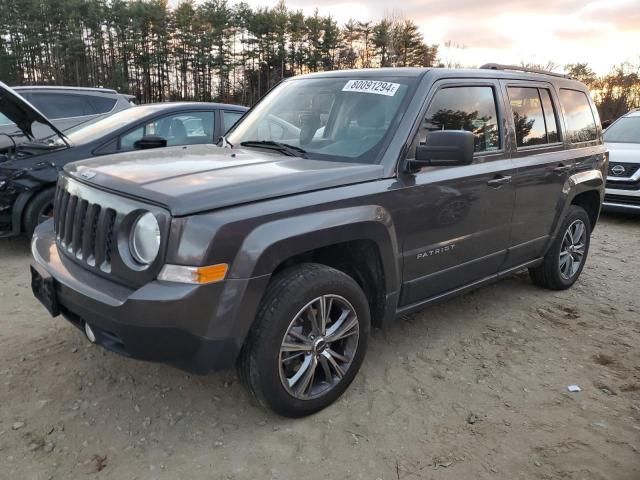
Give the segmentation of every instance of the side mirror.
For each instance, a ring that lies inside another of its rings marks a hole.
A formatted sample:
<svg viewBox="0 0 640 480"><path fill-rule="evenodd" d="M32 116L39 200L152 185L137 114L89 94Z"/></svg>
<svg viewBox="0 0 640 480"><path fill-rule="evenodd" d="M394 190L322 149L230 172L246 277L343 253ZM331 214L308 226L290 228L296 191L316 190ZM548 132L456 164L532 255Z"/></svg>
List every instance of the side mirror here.
<svg viewBox="0 0 640 480"><path fill-rule="evenodd" d="M612 120L608 119L601 122L602 128L605 129L609 127L612 123Z"/></svg>
<svg viewBox="0 0 640 480"><path fill-rule="evenodd" d="M162 148L167 146L167 140L162 137L154 135L147 135L138 140L134 142L134 148L139 149L143 149Z"/></svg>
<svg viewBox="0 0 640 480"><path fill-rule="evenodd" d="M467 165L472 163L473 159L475 140L473 133L461 130L443 130L431 132L428 136L425 145L416 146L415 159L409 160L408 164L413 167L432 166L446 166Z"/></svg>

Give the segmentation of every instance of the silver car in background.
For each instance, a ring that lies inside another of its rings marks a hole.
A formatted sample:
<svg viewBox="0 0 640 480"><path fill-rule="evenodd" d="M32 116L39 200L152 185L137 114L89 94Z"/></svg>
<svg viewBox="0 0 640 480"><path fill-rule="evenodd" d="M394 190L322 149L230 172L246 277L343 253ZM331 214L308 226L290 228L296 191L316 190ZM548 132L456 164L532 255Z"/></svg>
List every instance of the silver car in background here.
<svg viewBox="0 0 640 480"><path fill-rule="evenodd" d="M58 129L64 131L77 125L129 108L134 105L135 96L120 93L113 89L80 87L54 86L17 86L12 89L44 114ZM0 113L0 133L12 134L19 129L4 116ZM34 126L34 135L37 137L51 133L47 131L38 132L38 126Z"/></svg>
<svg viewBox="0 0 640 480"><path fill-rule="evenodd" d="M602 207L610 211L631 212L640 213L640 108L631 111L618 119L604 132L604 139L610 154L605 199Z"/></svg>

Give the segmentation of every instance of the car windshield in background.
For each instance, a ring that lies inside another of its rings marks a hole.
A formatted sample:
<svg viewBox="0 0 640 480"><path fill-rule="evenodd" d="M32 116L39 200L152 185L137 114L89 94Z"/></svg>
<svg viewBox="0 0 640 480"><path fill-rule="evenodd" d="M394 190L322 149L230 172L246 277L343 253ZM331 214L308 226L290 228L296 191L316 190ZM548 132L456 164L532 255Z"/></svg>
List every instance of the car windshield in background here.
<svg viewBox="0 0 640 480"><path fill-rule="evenodd" d="M279 150L287 154L303 156L311 159L370 163L377 163L384 145L404 109L403 104L410 98L409 91L414 88L414 79L398 78L352 79L344 77L295 80L285 82L268 95L229 133L227 140L236 147L243 146Z"/></svg>
<svg viewBox="0 0 640 480"><path fill-rule="evenodd" d="M100 137L114 130L131 123L149 114L150 110L144 107L135 107L120 111L96 121L85 122L69 129L64 132L73 144L83 144Z"/></svg>
<svg viewBox="0 0 640 480"><path fill-rule="evenodd" d="M632 117L623 117L610 126L605 132L604 137L605 142L614 143L640 143L640 116L634 116Z"/></svg>

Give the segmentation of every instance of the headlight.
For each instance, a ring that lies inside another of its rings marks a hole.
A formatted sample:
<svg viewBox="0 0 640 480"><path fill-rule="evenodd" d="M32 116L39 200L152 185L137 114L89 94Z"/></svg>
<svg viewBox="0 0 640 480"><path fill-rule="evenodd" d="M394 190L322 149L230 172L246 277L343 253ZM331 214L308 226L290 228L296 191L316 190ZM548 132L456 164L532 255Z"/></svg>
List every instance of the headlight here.
<svg viewBox="0 0 640 480"><path fill-rule="evenodd" d="M133 257L137 262L143 265L150 265L156 258L160 248L160 230L159 225L155 217L152 213L147 212L139 217L133 225L130 238L130 250Z"/></svg>

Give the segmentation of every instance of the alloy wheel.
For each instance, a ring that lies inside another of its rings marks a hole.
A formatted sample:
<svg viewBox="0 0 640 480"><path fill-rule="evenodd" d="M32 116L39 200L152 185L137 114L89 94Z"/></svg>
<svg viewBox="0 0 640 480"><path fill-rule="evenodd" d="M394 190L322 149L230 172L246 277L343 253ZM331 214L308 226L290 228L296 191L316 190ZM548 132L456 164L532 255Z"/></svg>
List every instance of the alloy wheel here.
<svg viewBox="0 0 640 480"><path fill-rule="evenodd" d="M309 302L297 313L287 329L281 344L279 355L279 369L280 379L286 391L297 399L308 400L322 396L338 385L351 366L357 350L360 331L359 319L353 306L343 297L336 295L323 295Z"/></svg>
<svg viewBox="0 0 640 480"><path fill-rule="evenodd" d="M586 244L586 227L582 220L575 220L568 227L564 235L559 256L559 267L561 276L566 280L571 279L579 270L584 260Z"/></svg>

